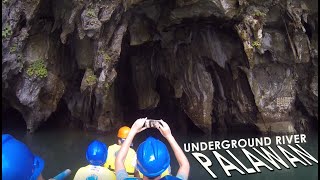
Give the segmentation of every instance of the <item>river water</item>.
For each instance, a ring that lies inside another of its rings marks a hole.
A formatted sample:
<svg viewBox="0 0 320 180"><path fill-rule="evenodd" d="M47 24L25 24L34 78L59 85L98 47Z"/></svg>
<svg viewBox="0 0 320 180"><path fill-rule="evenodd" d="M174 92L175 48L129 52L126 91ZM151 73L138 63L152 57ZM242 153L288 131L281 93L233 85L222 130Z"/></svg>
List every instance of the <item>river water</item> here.
<svg viewBox="0 0 320 180"><path fill-rule="evenodd" d="M105 142L108 146L116 142L116 132L111 132L103 134L92 132L86 132L78 129L62 128L45 128L40 130L33 134L26 133L25 129L17 128L13 129L2 129L2 133L9 133L29 146L31 150L45 160L45 168L43 172L43 176L48 179L54 176L65 169L71 169L72 173L67 179L73 179L74 175L79 168L88 164L85 157L86 148L91 141L96 139ZM211 151L205 151L201 152L209 158L213 165L208 168L217 176L217 179L256 180L313 180L318 179L318 164L310 160L312 165L305 166L298 162L295 169L274 144L270 146L277 152L277 154L289 165L289 170L282 166L280 171L271 164L248 147L246 149L275 170L271 171L265 167L260 167L261 173L248 174L225 150L216 150L223 156L247 174L241 175L238 171L234 170L230 171L232 176L228 177ZM182 148L184 143L199 142L206 142L215 140L234 139L253 137L248 135L241 137L239 135L227 136L220 136L210 137L191 132L187 135L180 135L173 132L173 134ZM189 151L186 155L191 165L190 180L208 180L213 178ZM307 134L307 142L299 145L318 160L318 133ZM149 135L155 136L165 142L158 131L154 129L149 129L138 134L134 141L134 149L137 149L138 144ZM253 167L240 149L229 149L246 167ZM171 151L171 160L172 172L176 173L178 165L173 153ZM285 145L283 147L295 156L300 157Z"/></svg>

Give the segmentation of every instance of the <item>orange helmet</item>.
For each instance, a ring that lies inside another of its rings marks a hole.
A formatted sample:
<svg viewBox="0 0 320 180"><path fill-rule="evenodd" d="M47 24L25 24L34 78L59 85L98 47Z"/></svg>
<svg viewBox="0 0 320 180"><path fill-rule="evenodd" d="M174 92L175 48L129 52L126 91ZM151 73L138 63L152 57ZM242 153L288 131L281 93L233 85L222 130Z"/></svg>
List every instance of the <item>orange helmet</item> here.
<svg viewBox="0 0 320 180"><path fill-rule="evenodd" d="M118 138L124 139L127 138L128 134L129 134L130 128L126 126L121 127L118 131L118 136L117 134Z"/></svg>

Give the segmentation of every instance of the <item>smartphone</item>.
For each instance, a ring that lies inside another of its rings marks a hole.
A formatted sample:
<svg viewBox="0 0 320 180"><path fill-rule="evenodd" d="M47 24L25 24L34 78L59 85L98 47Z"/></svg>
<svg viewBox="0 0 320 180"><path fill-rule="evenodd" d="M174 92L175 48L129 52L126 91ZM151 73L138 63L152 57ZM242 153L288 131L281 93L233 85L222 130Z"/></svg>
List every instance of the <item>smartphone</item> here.
<svg viewBox="0 0 320 180"><path fill-rule="evenodd" d="M144 126L148 128L155 128L159 125L157 124L160 124L159 120L147 120L146 119L145 124Z"/></svg>

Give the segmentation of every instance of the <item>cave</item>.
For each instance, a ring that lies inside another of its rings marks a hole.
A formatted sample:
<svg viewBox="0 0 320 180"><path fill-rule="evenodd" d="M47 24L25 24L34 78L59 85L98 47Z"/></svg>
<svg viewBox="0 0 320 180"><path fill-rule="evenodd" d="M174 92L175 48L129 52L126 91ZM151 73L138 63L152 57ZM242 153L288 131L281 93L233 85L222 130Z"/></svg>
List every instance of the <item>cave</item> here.
<svg viewBox="0 0 320 180"><path fill-rule="evenodd" d="M76 128L80 129L82 128L82 124L81 123L76 121L76 122L71 121L72 118L67 106L64 100L60 100L60 101L57 107L57 110L51 114L47 120L41 123L39 127L39 131L55 130L64 129L65 127L72 128Z"/></svg>
<svg viewBox="0 0 320 180"><path fill-rule="evenodd" d="M170 83L168 79L162 76L153 79L154 86L154 90L159 96L159 101L156 105L156 107L152 107L144 109L139 109L138 101L139 95L134 88L134 84L132 79L133 75L132 69L130 63L130 57L138 54L143 51L152 49L153 44L144 45L135 47L136 46L130 46L128 36L127 37L127 41L124 41L123 48L121 57L117 66L117 70L118 74L115 83L117 95L119 99L124 116L123 115L123 120L127 125L131 125L136 119L146 117L150 119L162 119L166 121L173 130L182 134L186 134L189 129L195 133L202 133L201 129L194 125L190 118L187 115L180 106L180 99L174 97L174 90Z"/></svg>
<svg viewBox="0 0 320 180"><path fill-rule="evenodd" d="M207 134L213 134L239 132L266 133L292 133L306 131L317 124L318 116L318 76L317 31L318 27L317 12L311 5L307 23L302 18L290 19L296 15L291 8L305 7L298 2L286 7L276 6L269 2L241 3L231 1L222 6L220 1L171 1L167 0L155 1L55 1L41 0L29 4L25 2L7 2L3 4L2 79L3 96L10 108L1 109L5 115L17 114L11 124L25 127L30 133L42 128L66 126L102 132L114 130L123 125L132 124L138 117L146 117L156 119L166 119L173 128L184 133L190 130ZM306 127L296 117L307 120ZM2 121L5 126L9 125L8 121ZM289 14L283 17L283 12ZM22 116L25 122L21 123Z"/></svg>

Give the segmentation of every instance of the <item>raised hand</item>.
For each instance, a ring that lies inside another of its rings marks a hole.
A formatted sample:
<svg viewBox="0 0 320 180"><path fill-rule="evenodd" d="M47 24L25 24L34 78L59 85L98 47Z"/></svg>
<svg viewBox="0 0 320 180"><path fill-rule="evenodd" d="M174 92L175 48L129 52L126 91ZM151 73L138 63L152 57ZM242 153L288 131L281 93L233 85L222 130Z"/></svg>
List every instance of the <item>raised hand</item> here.
<svg viewBox="0 0 320 180"><path fill-rule="evenodd" d="M146 129L146 127L144 127L145 122L147 119L147 117L143 118L140 118L135 121L131 128L131 132L132 131L136 133L138 133Z"/></svg>
<svg viewBox="0 0 320 180"><path fill-rule="evenodd" d="M165 138L167 138L171 136L172 136L171 131L169 126L165 121L161 120L160 120L157 127L156 127L161 133Z"/></svg>

